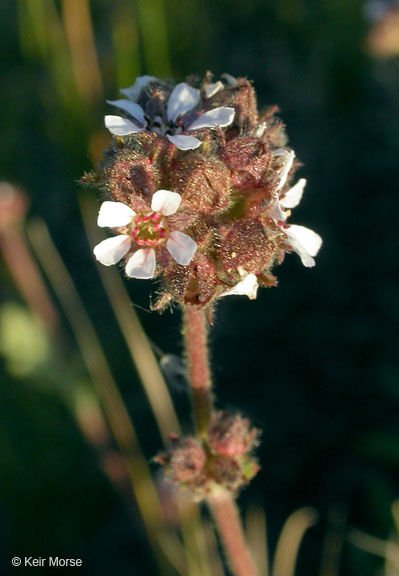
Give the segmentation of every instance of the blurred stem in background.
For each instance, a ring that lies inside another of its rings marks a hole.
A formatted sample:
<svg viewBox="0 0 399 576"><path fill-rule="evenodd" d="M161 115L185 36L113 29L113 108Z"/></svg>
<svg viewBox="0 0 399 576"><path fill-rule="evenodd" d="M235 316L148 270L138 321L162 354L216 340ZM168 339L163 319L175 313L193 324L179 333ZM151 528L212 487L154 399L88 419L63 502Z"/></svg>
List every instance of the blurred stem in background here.
<svg viewBox="0 0 399 576"><path fill-rule="evenodd" d="M58 317L35 265L24 237L23 226L28 207L28 201L23 192L7 182L0 182L0 250L17 288L20 292L32 312L43 324L52 336L56 336L58 331Z"/></svg>
<svg viewBox="0 0 399 576"><path fill-rule="evenodd" d="M348 532L347 539L352 545L373 555L384 559L384 567L383 576L399 576L399 501L397 500L392 503L391 510L393 522L393 528L389 536L386 540L370 535L356 528L351 528Z"/></svg>

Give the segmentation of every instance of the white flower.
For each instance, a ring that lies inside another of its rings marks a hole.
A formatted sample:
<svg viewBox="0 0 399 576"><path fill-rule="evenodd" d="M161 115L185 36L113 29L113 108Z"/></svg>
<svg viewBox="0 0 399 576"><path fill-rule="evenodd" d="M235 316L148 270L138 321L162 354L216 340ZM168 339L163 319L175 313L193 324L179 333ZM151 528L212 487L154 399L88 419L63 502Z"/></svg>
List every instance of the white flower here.
<svg viewBox="0 0 399 576"><path fill-rule="evenodd" d="M200 90L194 88L184 82L176 85L169 97L166 108L166 125L159 117L152 119L146 117L143 109L137 102L143 89L147 84L156 79L150 76L138 77L133 86L120 91L129 99L121 99L107 102L127 113L133 119L129 119L114 115L105 115L105 126L113 134L117 136L125 136L147 130L153 131L163 135L180 150L190 150L198 148L202 141L188 134L181 134L182 129L175 123L187 113L194 109L200 102ZM235 109L230 107L218 107L202 114L186 128L188 132L205 128L227 127L234 121ZM150 123L156 119L156 126Z"/></svg>
<svg viewBox="0 0 399 576"><path fill-rule="evenodd" d="M280 190L285 186L288 176L293 164L295 158L295 154L292 150L288 152L287 150L283 149L279 149L274 152L274 156L279 157L283 157L284 159L283 165L280 171L280 179L275 191L276 192Z"/></svg>
<svg viewBox="0 0 399 576"><path fill-rule="evenodd" d="M307 180L302 178L284 194L283 198L275 198L269 212L271 216L276 223L286 235L292 248L300 257L302 262L305 267L311 267L315 266L315 261L313 257L316 256L322 244L322 239L317 233L303 226L295 225L286 225L285 222L291 213L289 209L295 207L300 203ZM283 187L292 164L294 158L293 153L289 156L283 169L280 178L284 180ZM277 190L282 188L280 180ZM287 171L287 164L289 167Z"/></svg>
<svg viewBox="0 0 399 576"><path fill-rule="evenodd" d="M259 287L256 275L252 273L248 273L240 267L239 271L241 279L237 284L230 289L222 293L221 297L225 296L234 295L245 295L252 300L256 299L258 287Z"/></svg>
<svg viewBox="0 0 399 576"><path fill-rule="evenodd" d="M317 233L306 227L297 225L291 225L282 230L287 236L291 246L296 253L300 256L302 262L305 267L311 267L315 266L315 261L313 257L316 256L322 244L322 239Z"/></svg>
<svg viewBox="0 0 399 576"><path fill-rule="evenodd" d="M151 210L147 212L137 213L125 204L120 202L104 201L100 208L98 217L97 226L122 229L120 234L100 242L93 250L95 257L104 265L108 266L118 263L133 247L138 246L142 247L135 251L127 261L125 268L126 274L130 277L142 279L152 279L155 273L156 261L156 248L164 245L176 262L181 265L188 265L194 256L197 246L195 241L181 231L169 231L168 217L176 213L181 203L181 197L178 193L166 190L159 190L152 195Z"/></svg>

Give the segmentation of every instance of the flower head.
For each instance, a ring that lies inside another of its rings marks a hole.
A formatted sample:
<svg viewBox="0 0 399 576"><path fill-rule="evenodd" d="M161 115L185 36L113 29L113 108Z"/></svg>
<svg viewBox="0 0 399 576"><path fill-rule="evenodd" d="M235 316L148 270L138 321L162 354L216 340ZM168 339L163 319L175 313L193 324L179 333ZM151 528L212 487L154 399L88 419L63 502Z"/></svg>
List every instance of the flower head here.
<svg viewBox="0 0 399 576"><path fill-rule="evenodd" d="M171 91L152 76L142 76L129 88L120 90L127 98L107 102L128 114L131 119L113 115L105 115L105 125L111 133L117 136L126 136L148 130L164 136L174 145L181 150L193 150L199 147L202 142L196 137L182 133L205 129L230 126L233 121L235 113L235 109L231 107L216 107L207 111L199 110L193 115L193 111L198 108L201 99L200 90L191 86L185 82L177 84ZM142 98L143 108L138 102L143 92L147 88L147 96ZM154 100L158 100L158 106L152 105Z"/></svg>
<svg viewBox="0 0 399 576"><path fill-rule="evenodd" d="M169 224L169 217L173 215L178 211L181 201L181 197L178 193L166 190L158 190L152 197L150 210L137 213L127 205L120 202L106 201L101 205L98 217L98 226L117 229L120 233L99 243L94 249L95 256L101 263L107 266L117 263L130 252L132 253L127 260L125 268L126 274L130 277L142 279L150 279L154 277L156 268L156 250L165 247L177 264L185 266L191 261L196 250L196 243L186 234L178 230L171 230Z"/></svg>
<svg viewBox="0 0 399 576"><path fill-rule="evenodd" d="M108 102L123 112L125 116L106 116L105 125L115 137L106 153L103 162L89 179L109 196L100 209L98 226L111 228L117 235L100 243L94 250L96 257L107 266L124 259L126 275L136 278L160 277L162 290L154 308L161 309L171 301L203 307L211 306L220 296L243 295L255 300L259 287L276 286L274 268L282 263L287 253L296 252L306 267L312 267L323 240L317 233L301 225L291 223L291 213L301 200L307 180L300 178L295 184L294 175L299 165L294 152L287 144L285 129L277 115L277 106L271 106L262 112L258 110L254 88L246 78L235 78L225 73L216 82L208 72L202 82L192 77L175 85L150 76L140 76L132 86L121 91L124 98Z"/></svg>

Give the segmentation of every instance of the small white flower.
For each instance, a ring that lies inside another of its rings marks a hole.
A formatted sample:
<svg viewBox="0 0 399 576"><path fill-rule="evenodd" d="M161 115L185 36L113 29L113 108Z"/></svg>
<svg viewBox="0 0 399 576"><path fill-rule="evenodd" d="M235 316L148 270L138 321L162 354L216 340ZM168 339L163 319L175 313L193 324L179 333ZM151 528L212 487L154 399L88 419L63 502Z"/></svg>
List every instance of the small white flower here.
<svg viewBox="0 0 399 576"><path fill-rule="evenodd" d="M291 225L283 230L288 238L292 248L300 257L302 262L305 267L311 267L315 266L315 261L313 257L316 256L322 244L322 239L317 233L303 226L295 225Z"/></svg>
<svg viewBox="0 0 399 576"><path fill-rule="evenodd" d="M300 257L302 262L305 267L311 267L315 266L315 261L313 257L316 256L322 244L322 239L317 233L305 227L297 225L285 225L285 222L291 213L289 209L295 207L300 203L307 180L302 178L284 194L283 199L276 198L273 203L269 211L270 215L283 232L285 233L292 248ZM287 179L288 170L287 174L283 175L283 178ZM293 163L288 158L287 163Z"/></svg>
<svg viewBox="0 0 399 576"><path fill-rule="evenodd" d="M239 271L241 279L237 284L230 289L222 293L221 296L240 295L245 295L252 300L256 299L258 287L259 287L256 275L252 273L248 273L240 267Z"/></svg>
<svg viewBox="0 0 399 576"><path fill-rule="evenodd" d="M197 148L202 144L201 140L190 135L181 134L181 128L175 124L181 118L196 107L200 101L200 90L194 88L185 82L177 84L172 91L168 99L166 111L167 125L160 122L160 126L152 127L142 108L137 102L143 89L147 84L157 79L151 76L138 77L133 86L120 91L129 99L122 99L106 102L126 112L133 120L113 115L105 115L105 126L113 134L117 136L126 136L148 130L153 131L166 136L171 143L181 150L192 150ZM205 128L227 127L234 121L235 109L230 107L218 107L204 113L195 120L186 128L188 132Z"/></svg>
<svg viewBox="0 0 399 576"><path fill-rule="evenodd" d="M122 229L120 234L100 242L93 250L95 257L104 265L109 266L117 263L132 249L132 245L141 247L133 253L127 261L125 271L128 276L141 279L152 279L155 273L156 263L156 248L164 245L176 262L181 265L188 265L194 256L197 246L195 241L181 231L169 231L168 217L176 213L180 206L181 200L180 194L166 190L159 190L152 195L151 210L144 213L137 213L124 203L109 201L103 202L100 208L97 222L98 226L103 227Z"/></svg>

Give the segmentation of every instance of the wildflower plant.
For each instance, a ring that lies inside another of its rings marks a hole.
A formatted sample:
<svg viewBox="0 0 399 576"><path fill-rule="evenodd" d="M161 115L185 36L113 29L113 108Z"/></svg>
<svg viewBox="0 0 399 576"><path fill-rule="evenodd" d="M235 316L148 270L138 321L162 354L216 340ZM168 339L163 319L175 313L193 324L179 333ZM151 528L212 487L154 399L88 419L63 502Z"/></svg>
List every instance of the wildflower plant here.
<svg viewBox="0 0 399 576"><path fill-rule="evenodd" d="M282 263L287 253L295 252L305 267L312 267L322 242L318 234L303 226L290 223L291 211L301 200L306 183L304 178L295 181L294 175L299 165L294 152L288 145L284 126L274 106L258 112L255 90L247 78L234 78L226 73L216 82L208 72L202 80L194 76L177 85L149 76L139 77L131 87L121 90L123 98L107 102L119 112L105 117L105 125L113 137L100 165L83 180L97 187L103 196L97 226L108 229L114 234L94 247L94 256L107 267L123 261L125 273L129 278L158 280L157 297L152 308L161 311L168 305L177 304L183 311L183 331L195 429L193 436L180 437L171 434L169 447L155 458L171 482L190 491L195 499L207 501L217 525L233 573L239 576L254 575L256 571L246 544L235 503L236 495L260 469L254 454L260 433L241 414L215 410L207 345L207 331L217 299L231 295L245 295L251 299L256 298L258 288L276 286L275 267Z"/></svg>

